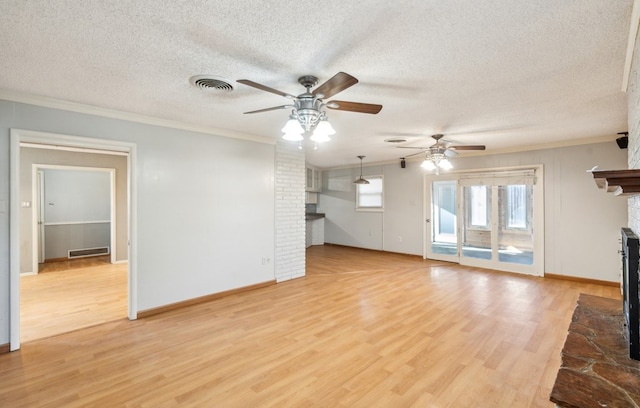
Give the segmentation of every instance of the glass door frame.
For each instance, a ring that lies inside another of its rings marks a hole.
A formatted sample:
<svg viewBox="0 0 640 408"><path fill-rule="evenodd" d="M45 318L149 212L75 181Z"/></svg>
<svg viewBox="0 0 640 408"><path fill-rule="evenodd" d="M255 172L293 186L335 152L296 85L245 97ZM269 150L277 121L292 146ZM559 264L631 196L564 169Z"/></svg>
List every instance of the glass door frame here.
<svg viewBox="0 0 640 408"><path fill-rule="evenodd" d="M452 174L438 176L429 174L424 177L424 201L425 205L424 212L423 244L423 258L439 260L449 262L460 263L460 241L459 237L460 233L460 187L457 181L458 177L450 175ZM457 243L456 248L456 254L434 253L431 247L433 233L432 229L435 224L434 220L437 216L433 203L433 182L447 181L454 182L456 186L456 219L455 234Z"/></svg>
<svg viewBox="0 0 640 408"><path fill-rule="evenodd" d="M544 276L544 173L542 165L532 165L515 167L475 170L467 170L449 173L445 175L425 174L423 187L425 208L424 209L423 240L423 258L454 262L463 265L538 276ZM535 169L536 182L533 186L533 222L532 227L534 232L533 241L533 265L526 265L499 261L498 252L498 187L490 189L492 196L491 218L492 252L492 260L478 259L461 256L462 232L464 222L462 187L459 181L462 175L472 175L476 173L484 173L517 171L527 169ZM457 185L456 194L457 222L456 233L458 244L457 255L435 254L431 249L432 234L434 210L432 189L434 181L456 181Z"/></svg>

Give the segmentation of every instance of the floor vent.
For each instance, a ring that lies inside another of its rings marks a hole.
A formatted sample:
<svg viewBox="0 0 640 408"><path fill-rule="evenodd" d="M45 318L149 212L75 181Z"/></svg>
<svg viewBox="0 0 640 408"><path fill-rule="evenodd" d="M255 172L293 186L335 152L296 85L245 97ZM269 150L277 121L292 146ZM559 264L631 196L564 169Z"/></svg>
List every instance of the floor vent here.
<svg viewBox="0 0 640 408"><path fill-rule="evenodd" d="M108 255L110 252L108 247L98 247L96 248L90 248L71 250L68 251L68 259L87 257L93 256Z"/></svg>

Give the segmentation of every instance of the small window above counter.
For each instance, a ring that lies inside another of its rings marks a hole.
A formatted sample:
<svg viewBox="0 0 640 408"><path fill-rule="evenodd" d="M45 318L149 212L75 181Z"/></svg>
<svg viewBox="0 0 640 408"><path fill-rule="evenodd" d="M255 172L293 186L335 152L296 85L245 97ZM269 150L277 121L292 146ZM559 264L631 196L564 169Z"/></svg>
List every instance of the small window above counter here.
<svg viewBox="0 0 640 408"><path fill-rule="evenodd" d="M592 171L593 176L597 187L617 196L623 196L636 194L640 194L640 169L628 169L624 170L596 170Z"/></svg>

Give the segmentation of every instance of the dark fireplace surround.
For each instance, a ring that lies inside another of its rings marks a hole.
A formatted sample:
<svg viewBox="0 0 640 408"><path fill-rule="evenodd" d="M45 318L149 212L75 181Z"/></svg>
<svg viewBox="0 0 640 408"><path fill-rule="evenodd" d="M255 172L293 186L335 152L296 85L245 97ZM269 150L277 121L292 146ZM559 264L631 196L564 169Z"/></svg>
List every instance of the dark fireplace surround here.
<svg viewBox="0 0 640 408"><path fill-rule="evenodd" d="M622 268L623 272L622 281L623 307L623 313L627 329L626 333L628 337L629 349L629 357L635 360L640 360L640 316L639 281L638 269L640 261L639 240L637 235L629 228L621 228L622 244L621 254L622 256Z"/></svg>

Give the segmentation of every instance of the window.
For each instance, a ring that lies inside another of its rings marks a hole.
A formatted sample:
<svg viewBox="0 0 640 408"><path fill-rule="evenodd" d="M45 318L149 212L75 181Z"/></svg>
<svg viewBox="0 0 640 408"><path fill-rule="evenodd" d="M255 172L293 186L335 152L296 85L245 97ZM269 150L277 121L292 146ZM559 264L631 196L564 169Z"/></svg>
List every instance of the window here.
<svg viewBox="0 0 640 408"><path fill-rule="evenodd" d="M356 184L356 210L383 210L383 176L369 176L365 178L369 181L369 184Z"/></svg>
<svg viewBox="0 0 640 408"><path fill-rule="evenodd" d="M528 229L529 213L529 206L531 190L530 186L524 185L507 185L506 188L506 228L511 229Z"/></svg>
<svg viewBox="0 0 640 408"><path fill-rule="evenodd" d="M487 197L487 186L471 186L469 189L469 225L473 227L482 228L487 228L489 219L488 212L489 209Z"/></svg>

